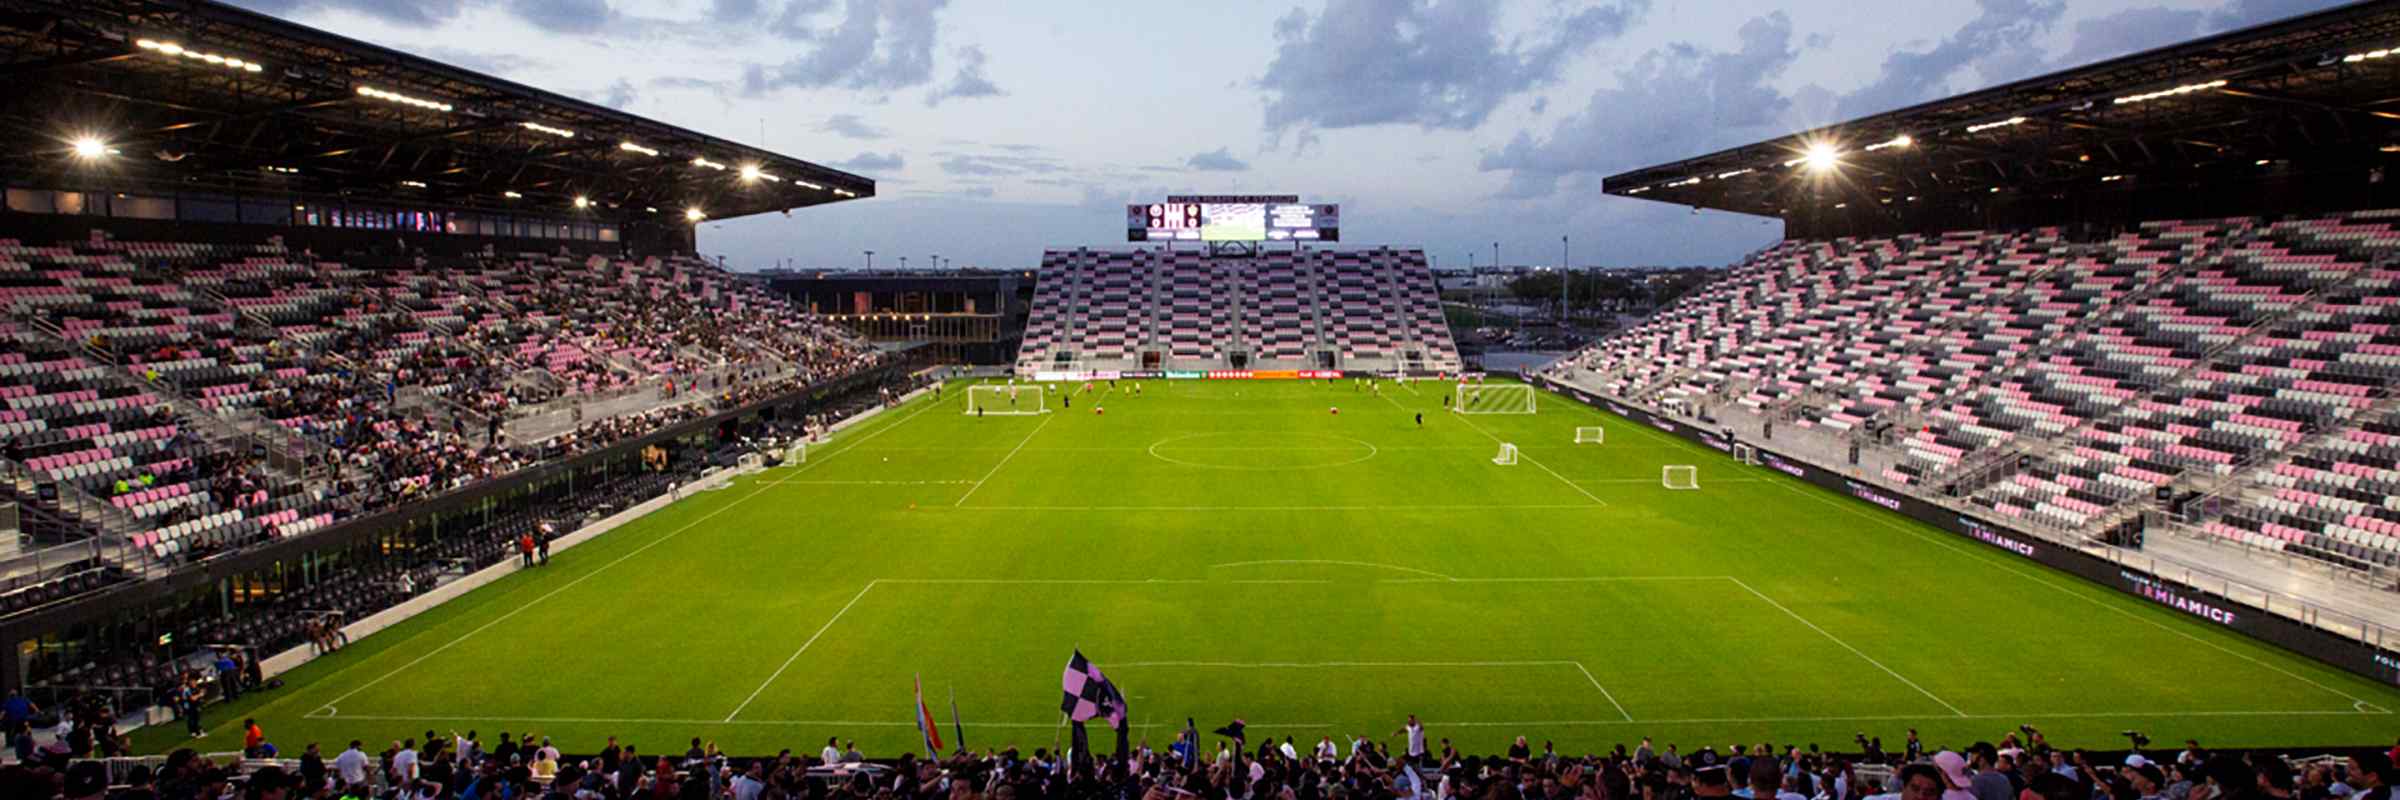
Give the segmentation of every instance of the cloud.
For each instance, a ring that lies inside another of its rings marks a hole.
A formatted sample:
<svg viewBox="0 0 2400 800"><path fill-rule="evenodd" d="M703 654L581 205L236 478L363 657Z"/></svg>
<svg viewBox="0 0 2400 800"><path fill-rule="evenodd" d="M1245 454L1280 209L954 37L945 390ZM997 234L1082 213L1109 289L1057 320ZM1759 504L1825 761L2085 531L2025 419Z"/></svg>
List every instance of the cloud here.
<svg viewBox="0 0 2400 800"><path fill-rule="evenodd" d="M514 53L494 53L466 50L442 46L430 46L412 50L415 54L432 60L499 77L505 77L543 70L549 66L546 62Z"/></svg>
<svg viewBox="0 0 2400 800"><path fill-rule="evenodd" d="M508 10L520 18L544 30L570 34L593 34L608 28L615 14L607 0L509 0Z"/></svg>
<svg viewBox="0 0 2400 800"><path fill-rule="evenodd" d="M1267 93L1265 124L1269 131L1332 129L1389 124L1415 125L1429 130L1478 128L1504 98L1556 79L1565 61L1597 42L1617 36L1648 9L1649 0L1620 0L1617 5L1597 6L1544 21L1538 35L1501 38L1495 4L1482 0L1334 0L1316 17L1296 8L1274 25L1279 48L1257 85Z"/></svg>
<svg viewBox="0 0 2400 800"><path fill-rule="evenodd" d="M949 83L929 93L926 100L927 106L936 106L946 99L1002 96L1006 93L987 78L984 71L987 56L979 46L960 47L956 54L960 62L956 73Z"/></svg>
<svg viewBox="0 0 2400 800"><path fill-rule="evenodd" d="M2110 15L2085 19L2077 23L2072 41L2067 51L2055 61L2057 68L2077 67L2194 38L2207 15L2202 11L2160 7L2148 7L2123 10Z"/></svg>
<svg viewBox="0 0 2400 800"><path fill-rule="evenodd" d="M1546 136L1522 131L1503 147L1482 154L1479 169L1511 173L1505 195L1524 198L1549 196L1565 176L1602 174L1686 156L1782 133L1792 102L1772 86L1799 55L1791 43L1793 27L1788 15L1778 12L1748 21L1737 30L1738 49L1717 53L1681 43L1650 51L1618 74L1617 86L1596 91L1582 111L1559 119Z"/></svg>
<svg viewBox="0 0 2400 800"><path fill-rule="evenodd" d="M934 156L943 159L938 165L948 174L964 176L988 176L1034 174L1065 174L1075 171L1072 166L1057 158L1046 156L997 153L974 153L936 152Z"/></svg>
<svg viewBox="0 0 2400 800"><path fill-rule="evenodd" d="M882 139L889 135L889 130L866 123L860 116L850 114L839 114L828 118L818 126L818 130L854 139Z"/></svg>
<svg viewBox="0 0 2400 800"><path fill-rule="evenodd" d="M639 95L635 85L628 79L619 79L604 90L595 100L601 104L616 109L623 110L635 102Z"/></svg>
<svg viewBox="0 0 2400 800"><path fill-rule="evenodd" d="M1913 105L1953 94L1952 79L1971 66L1985 86L2046 72L2049 62L2033 42L2055 24L2066 9L2063 0L1978 0L1980 14L1947 37L1924 50L1903 50L1887 55L1876 81L1842 97L1835 110L1841 118L1854 118Z"/></svg>
<svg viewBox="0 0 2400 800"><path fill-rule="evenodd" d="M845 0L839 19L828 28L816 27L817 18L830 3L801 1L788 5L776 26L782 34L810 45L805 52L777 66L753 65L744 73L742 85L745 94L756 95L789 88L837 88L870 91L889 91L923 85L931 81L933 53L938 31L937 12L946 6L947 0Z"/></svg>
<svg viewBox="0 0 2400 800"><path fill-rule="evenodd" d="M965 187L957 193L968 197L981 198L990 198L995 196L996 192L993 186L983 185Z"/></svg>
<svg viewBox="0 0 2400 800"><path fill-rule="evenodd" d="M464 8L466 0L232 0L234 5L281 17L316 11L351 11L386 21L414 27L431 27L457 17Z"/></svg>
<svg viewBox="0 0 2400 800"><path fill-rule="evenodd" d="M861 153L848 161L835 163L831 165L839 169L852 172L881 172L898 171L904 167L905 161L898 152L882 154L869 151Z"/></svg>
<svg viewBox="0 0 2400 800"><path fill-rule="evenodd" d="M1192 169L1203 171L1230 172L1246 171L1250 169L1249 164L1235 157L1230 153L1229 148L1222 147L1214 151L1196 154L1187 159L1186 166Z"/></svg>

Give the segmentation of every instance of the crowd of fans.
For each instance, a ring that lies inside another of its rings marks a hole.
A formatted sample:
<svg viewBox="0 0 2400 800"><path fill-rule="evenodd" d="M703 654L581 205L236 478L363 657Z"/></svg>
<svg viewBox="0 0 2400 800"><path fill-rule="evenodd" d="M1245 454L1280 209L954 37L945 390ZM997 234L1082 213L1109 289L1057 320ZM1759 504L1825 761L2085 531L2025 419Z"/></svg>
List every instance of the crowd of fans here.
<svg viewBox="0 0 2400 800"><path fill-rule="evenodd" d="M1518 737L1498 755L1464 755L1447 738L1432 744L1414 718L1388 742L1366 737L1248 741L1237 721L1211 746L1191 727L1164 749L1123 744L1104 753L1015 748L869 761L853 743L830 738L818 752L737 759L696 737L680 752L652 753L611 737L591 756L568 756L547 737L503 732L487 743L476 731L425 734L376 747L354 740L333 754L311 741L294 753L280 751L254 719L243 724L243 762L214 763L186 748L159 764L111 770L82 756L102 752L90 737L63 733L58 743L0 770L0 797L153 800L352 798L383 800L713 800L1035 800L1039 798L1108 798L1115 800L1718 800L2392 800L2393 762L2400 748L2296 765L2271 752L2212 752L2193 742L2173 753L2097 754L2051 747L2037 734L1930 752L1911 734L1906 752L1836 755L1808 746L1757 744L1679 752L1644 739L1637 746L1572 756Z"/></svg>

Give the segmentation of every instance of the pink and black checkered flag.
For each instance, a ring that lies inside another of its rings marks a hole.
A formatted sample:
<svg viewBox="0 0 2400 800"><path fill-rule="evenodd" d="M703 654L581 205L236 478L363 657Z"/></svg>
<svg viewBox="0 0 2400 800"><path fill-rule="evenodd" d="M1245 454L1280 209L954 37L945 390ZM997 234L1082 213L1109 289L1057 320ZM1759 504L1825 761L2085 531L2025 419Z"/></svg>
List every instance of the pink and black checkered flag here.
<svg viewBox="0 0 2400 800"><path fill-rule="evenodd" d="M1115 685L1077 649L1065 669L1062 678L1062 711L1074 722L1083 722L1099 717L1107 717L1113 727L1122 728L1128 715L1125 698Z"/></svg>

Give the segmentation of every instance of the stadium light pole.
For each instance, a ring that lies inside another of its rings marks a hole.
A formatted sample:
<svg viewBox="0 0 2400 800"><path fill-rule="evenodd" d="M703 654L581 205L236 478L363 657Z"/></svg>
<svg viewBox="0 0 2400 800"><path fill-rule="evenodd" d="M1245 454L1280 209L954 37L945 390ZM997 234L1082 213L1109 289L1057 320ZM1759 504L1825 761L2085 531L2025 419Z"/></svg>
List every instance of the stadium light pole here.
<svg viewBox="0 0 2400 800"><path fill-rule="evenodd" d="M866 270L872 272L872 260L875 251L871 250L865 250L864 252L866 260Z"/></svg>
<svg viewBox="0 0 2400 800"><path fill-rule="evenodd" d="M1562 281L1560 317L1562 330L1565 328L1570 312L1569 302L1571 281L1571 248L1569 236L1561 235L1562 249L1561 275Z"/></svg>

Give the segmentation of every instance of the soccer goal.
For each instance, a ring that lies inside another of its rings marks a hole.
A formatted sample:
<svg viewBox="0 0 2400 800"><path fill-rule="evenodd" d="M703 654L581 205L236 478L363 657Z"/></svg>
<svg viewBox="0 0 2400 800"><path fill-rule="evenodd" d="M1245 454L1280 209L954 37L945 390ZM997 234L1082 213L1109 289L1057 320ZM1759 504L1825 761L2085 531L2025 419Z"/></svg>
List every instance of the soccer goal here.
<svg viewBox="0 0 2400 800"><path fill-rule="evenodd" d="M1662 484L1667 490L1698 490L1696 465L1667 465L1662 468Z"/></svg>
<svg viewBox="0 0 2400 800"><path fill-rule="evenodd" d="M1047 406L1045 387L1037 384L991 385L980 384L969 387L964 414L972 416L1036 415L1051 412Z"/></svg>
<svg viewBox="0 0 2400 800"><path fill-rule="evenodd" d="M1502 443L1497 454L1492 460L1496 465L1507 466L1514 466L1518 464L1519 452L1517 446L1512 443Z"/></svg>
<svg viewBox="0 0 2400 800"><path fill-rule="evenodd" d="M1576 427L1574 443L1579 444L1604 444L1604 429L1596 426L1588 426L1586 427Z"/></svg>
<svg viewBox="0 0 2400 800"><path fill-rule="evenodd" d="M1459 384L1451 410L1464 414L1493 415L1515 415L1534 414L1536 410L1535 392L1532 387L1522 384Z"/></svg>
<svg viewBox="0 0 2400 800"><path fill-rule="evenodd" d="M1732 454L1736 461L1747 465L1756 465L1760 463L1754 447L1750 445L1737 443L1732 446Z"/></svg>

